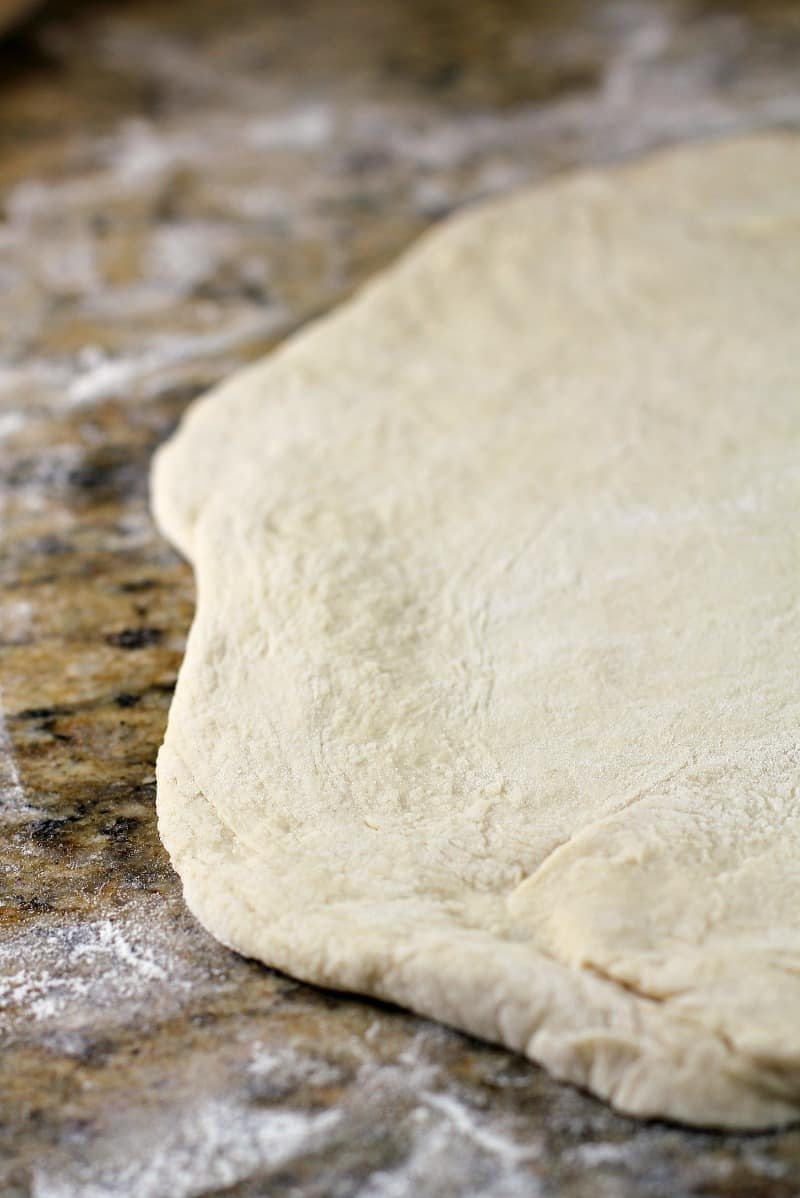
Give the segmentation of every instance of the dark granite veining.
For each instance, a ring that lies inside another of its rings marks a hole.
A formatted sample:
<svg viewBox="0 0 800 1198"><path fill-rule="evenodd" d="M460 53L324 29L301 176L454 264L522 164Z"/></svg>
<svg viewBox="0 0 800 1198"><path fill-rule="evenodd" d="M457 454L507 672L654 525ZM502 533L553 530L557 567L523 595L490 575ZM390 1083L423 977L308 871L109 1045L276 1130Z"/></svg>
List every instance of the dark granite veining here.
<svg viewBox="0 0 800 1198"><path fill-rule="evenodd" d="M504 1052L378 1004L316 991L237 957L210 940L187 914L155 829L153 768L193 608L192 573L155 533L147 511L147 473L152 452L198 393L352 291L432 222L460 205L583 162L613 159L666 141L800 121L800 9L790 0L610 0L471 0L297 0L293 3L52 3L0 45L0 452L3 552L0 561L0 886L0 1192L10 1198L179 1198L184 1195L435 1196L622 1198L787 1198L800 1193L800 1129L755 1136L718 1136L632 1122Z"/></svg>

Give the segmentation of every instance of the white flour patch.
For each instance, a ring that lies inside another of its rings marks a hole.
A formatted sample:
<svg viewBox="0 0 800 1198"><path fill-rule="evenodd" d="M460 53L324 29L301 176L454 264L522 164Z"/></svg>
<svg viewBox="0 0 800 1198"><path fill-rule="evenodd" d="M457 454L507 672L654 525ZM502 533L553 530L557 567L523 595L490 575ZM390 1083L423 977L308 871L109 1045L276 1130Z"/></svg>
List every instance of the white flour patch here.
<svg viewBox="0 0 800 1198"><path fill-rule="evenodd" d="M285 1085L307 1084L321 1086L332 1084L342 1079L342 1071L333 1064L323 1059L306 1056L291 1046L272 1048L265 1048L257 1044L248 1066L248 1072L251 1076L260 1080L273 1080Z"/></svg>
<svg viewBox="0 0 800 1198"><path fill-rule="evenodd" d="M211 275L226 259L235 260L240 244L240 235L232 228L224 224L198 220L157 227L150 235L145 256L145 275L173 294L187 294L196 286Z"/></svg>
<svg viewBox="0 0 800 1198"><path fill-rule="evenodd" d="M542 1191L535 1172L516 1155L498 1154L496 1144L489 1150L478 1148L472 1136L463 1136L454 1127L452 1118L437 1119L429 1118L430 1112L417 1109L413 1114L415 1126L412 1152L397 1169L377 1171L358 1191L358 1198L407 1198L411 1194L427 1192L426 1185L431 1177L437 1178L437 1193L457 1193L460 1198L537 1198ZM470 1118L459 1100L450 1096L438 1095L440 1099L451 1104L451 1112L458 1111L458 1119ZM474 1176L475 1180L468 1188L464 1188L464 1173Z"/></svg>
<svg viewBox="0 0 800 1198"><path fill-rule="evenodd" d="M0 691L0 819L4 816L30 810L30 806L27 802L16 763L13 746L5 719L2 689Z"/></svg>
<svg viewBox="0 0 800 1198"><path fill-rule="evenodd" d="M451 1095L439 1094L424 1094L423 1098L427 1105L442 1113L457 1131L483 1151L495 1156L504 1163L512 1165L525 1161L535 1161L541 1154L539 1146L523 1147L507 1137L481 1124L475 1113Z"/></svg>
<svg viewBox="0 0 800 1198"><path fill-rule="evenodd" d="M222 1100L211 1100L185 1111L170 1129L159 1123L158 1140L147 1138L148 1151L143 1153L123 1136L104 1158L51 1171L44 1165L33 1172L32 1198L165 1198L184 1198L231 1186L258 1171L271 1171L286 1165L299 1153L323 1146L327 1133L339 1122L340 1114L331 1111L310 1115L295 1111L250 1108Z"/></svg>
<svg viewBox="0 0 800 1198"><path fill-rule="evenodd" d="M266 312L250 315L231 321L228 327L215 332L207 332L183 336L171 335L152 339L149 347L133 357L104 360L92 365L75 379L68 388L66 398L69 407L82 407L111 398L138 398L137 388L165 369L176 366L184 362L200 360L233 350L250 340L271 336L280 330L286 315L276 307Z"/></svg>
<svg viewBox="0 0 800 1198"><path fill-rule="evenodd" d="M606 1165L617 1165L630 1160L630 1145L607 1142L597 1142L580 1145L574 1152L575 1157L583 1166L594 1168Z"/></svg>
<svg viewBox="0 0 800 1198"><path fill-rule="evenodd" d="M298 1193L302 1189L303 1163L310 1157L330 1162L330 1192L352 1193L360 1198L404 1198L416 1192L429 1193L431 1178L436 1178L436 1194L457 1193L463 1198L537 1198L540 1188L533 1162L541 1155L538 1137L532 1144L530 1122L491 1107L477 1112L448 1081L447 1050L450 1032L422 1025L405 1051L377 1060L364 1034L344 1035L333 1060L325 1060L314 1050L314 1033L255 1042L242 1069L229 1077L236 1091L193 1096L171 1108L168 1122L162 1110L128 1108L102 1119L90 1146L79 1157L58 1148L39 1162L32 1185L32 1198L186 1198L256 1179L267 1193L272 1183L286 1185L285 1168L296 1167ZM336 1167L342 1145L357 1146L373 1138L377 1119L392 1144L397 1167L363 1172L360 1186ZM308 1109L308 1096L292 1095L292 1085L325 1086L347 1079L335 1110ZM255 1080L278 1083L273 1096L251 1087ZM185 1094L185 1079L196 1075L197 1065L186 1062L188 1073L174 1080ZM390 1029L391 1017L376 1015L371 1027ZM473 1179L465 1189L464 1175Z"/></svg>
<svg viewBox="0 0 800 1198"><path fill-rule="evenodd" d="M10 598L6 600L0 600L0 626L3 630L3 637L6 644L17 643L23 643L34 635L34 615L33 606L28 600ZM4 755L7 750L13 764L13 750L3 743L3 739L0 735L0 756ZM14 772L18 780L18 773L14 765ZM5 736L8 741L7 730Z"/></svg>
<svg viewBox="0 0 800 1198"><path fill-rule="evenodd" d="M8 437L19 431L24 425L25 421L24 414L20 411L10 411L0 415L0 440Z"/></svg>
<svg viewBox="0 0 800 1198"><path fill-rule="evenodd" d="M304 106L277 113L269 117L262 117L250 122L246 129L245 138L248 143L261 149L275 148L314 149L328 141L333 135L333 117L330 109L320 104Z"/></svg>
<svg viewBox="0 0 800 1198"><path fill-rule="evenodd" d="M204 160L212 151L207 138L197 133L182 129L168 134L158 131L151 123L140 118L134 118L123 123L109 144L109 155L113 171L117 178L136 184L146 182L173 170L178 166Z"/></svg>
<svg viewBox="0 0 800 1198"><path fill-rule="evenodd" d="M424 1193L431 1177L437 1178L437 1193L448 1193L448 1178L461 1198L536 1198L539 1192L535 1166L543 1151L540 1138L528 1121L493 1107L479 1111L463 1100L442 1057L442 1045L451 1035L434 1025L422 1026L408 1047L391 1062L375 1061L366 1045L378 1038L383 1021L376 1019L354 1047L361 1061L347 1119L356 1129L362 1119L368 1124L379 1110L386 1125L399 1128L398 1139L408 1141L408 1152L395 1169L375 1171L358 1191L359 1198L404 1198L418 1191ZM474 1187L463 1190L464 1173L474 1177Z"/></svg>
<svg viewBox="0 0 800 1198"><path fill-rule="evenodd" d="M0 1031L10 1035L34 1022L60 1033L85 1028L97 1032L100 1026L126 1022L135 1014L151 1015L153 998L173 1009L187 999L193 983L199 979L199 967L192 962L191 949L180 929L175 927L166 908L151 902L145 908L117 913L113 919L27 928L20 934L7 937L0 948Z"/></svg>

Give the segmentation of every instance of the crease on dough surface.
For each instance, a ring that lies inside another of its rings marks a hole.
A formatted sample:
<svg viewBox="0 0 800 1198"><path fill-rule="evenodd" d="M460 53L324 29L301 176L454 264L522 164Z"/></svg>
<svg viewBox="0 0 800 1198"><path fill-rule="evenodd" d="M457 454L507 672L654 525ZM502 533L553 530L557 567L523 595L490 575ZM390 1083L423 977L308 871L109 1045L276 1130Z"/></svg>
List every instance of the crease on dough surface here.
<svg viewBox="0 0 800 1198"><path fill-rule="evenodd" d="M633 1114L743 1129L787 1123L800 1115L800 933L793 899L798 878L796 619L800 566L792 522L800 494L797 471L799 365L784 314L800 280L798 240L785 234L800 207L800 147L793 136L777 135L672 151L636 165L564 179L449 221L346 306L196 404L155 462L153 500L158 524L195 564L199 603L158 766L159 827L194 913L225 944L312 982L376 995L513 1048ZM751 306L735 289L744 274L758 300Z"/></svg>

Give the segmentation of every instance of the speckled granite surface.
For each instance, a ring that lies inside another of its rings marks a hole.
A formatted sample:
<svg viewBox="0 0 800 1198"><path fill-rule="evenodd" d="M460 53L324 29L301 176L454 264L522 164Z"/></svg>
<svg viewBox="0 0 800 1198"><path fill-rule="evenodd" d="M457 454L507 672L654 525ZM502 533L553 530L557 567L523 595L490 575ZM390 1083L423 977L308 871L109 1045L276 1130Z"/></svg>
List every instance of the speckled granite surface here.
<svg viewBox="0 0 800 1198"><path fill-rule="evenodd" d="M211 941L187 915L155 830L153 766L192 611L192 574L155 534L145 506L148 460L195 394L346 294L429 224L457 205L585 161L611 158L668 140L800 120L800 7L786 0L734 4L640 0L607 3L423 0L142 3L50 5L0 48L0 443L3 552L0 561L0 821L0 1192L10 1198L180 1198L185 1195L434 1196L773 1196L800 1195L800 1129L753 1137L713 1136L630 1122L506 1053L376 1004L315 991L236 957Z"/></svg>

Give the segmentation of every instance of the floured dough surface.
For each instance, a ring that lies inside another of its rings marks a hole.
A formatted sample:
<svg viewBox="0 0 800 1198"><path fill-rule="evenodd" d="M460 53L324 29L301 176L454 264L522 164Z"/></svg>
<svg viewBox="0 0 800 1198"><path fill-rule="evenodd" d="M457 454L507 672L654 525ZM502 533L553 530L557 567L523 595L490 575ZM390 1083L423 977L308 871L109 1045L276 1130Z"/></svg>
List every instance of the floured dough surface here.
<svg viewBox="0 0 800 1198"><path fill-rule="evenodd" d="M380 996L515 1049L629 1112L707 1125L761 1127L800 1117L800 796L798 789L800 618L800 139L778 134L664 152L638 164L566 178L451 219L348 304L194 406L155 464L154 506L159 525L195 566L199 602L158 765L159 826L194 913L224 943L309 981Z"/></svg>

